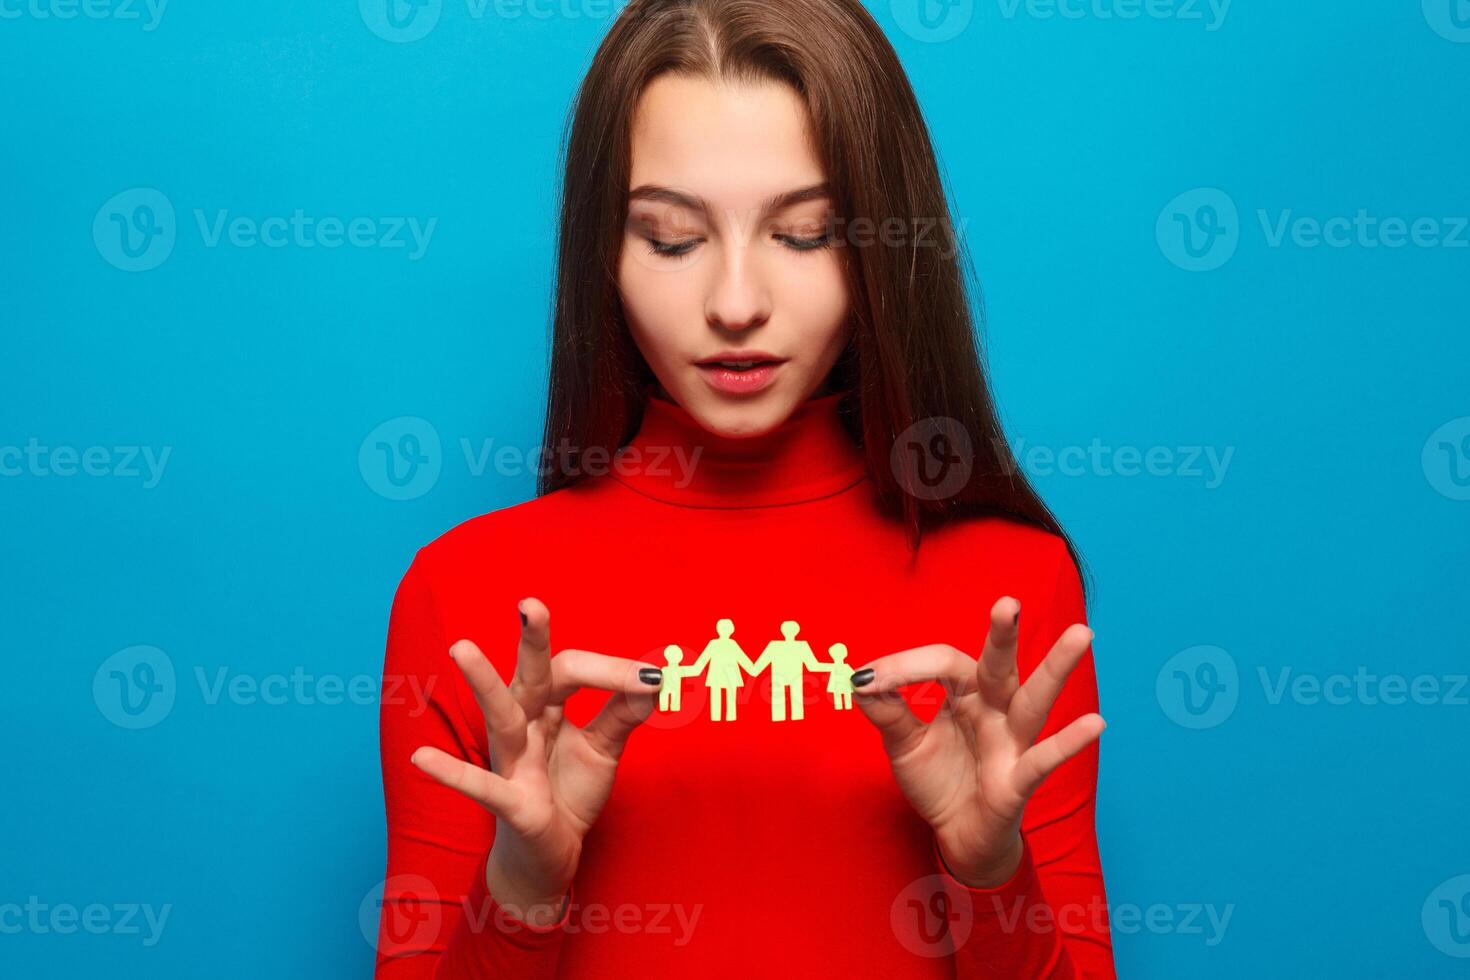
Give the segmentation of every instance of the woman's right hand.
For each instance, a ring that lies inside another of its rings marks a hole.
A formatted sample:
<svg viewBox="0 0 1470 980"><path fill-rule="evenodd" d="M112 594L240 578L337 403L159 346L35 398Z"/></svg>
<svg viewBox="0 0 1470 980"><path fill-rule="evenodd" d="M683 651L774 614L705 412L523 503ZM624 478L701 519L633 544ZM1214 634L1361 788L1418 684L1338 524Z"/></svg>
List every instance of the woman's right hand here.
<svg viewBox="0 0 1470 980"><path fill-rule="evenodd" d="M490 771L430 746L417 748L410 761L430 777L478 802L496 816L495 834L485 869L487 889L496 903L521 921L533 925L552 925L564 915L563 902L579 863L583 839L601 811L611 791L619 759L630 734L653 710L662 672L647 663L570 648L550 656L549 611L538 599L528 598L519 602L522 624L515 674L508 687L475 643L460 639L449 652L471 687L487 724ZM599 713L582 728L563 721L566 698L584 686L613 693Z"/></svg>

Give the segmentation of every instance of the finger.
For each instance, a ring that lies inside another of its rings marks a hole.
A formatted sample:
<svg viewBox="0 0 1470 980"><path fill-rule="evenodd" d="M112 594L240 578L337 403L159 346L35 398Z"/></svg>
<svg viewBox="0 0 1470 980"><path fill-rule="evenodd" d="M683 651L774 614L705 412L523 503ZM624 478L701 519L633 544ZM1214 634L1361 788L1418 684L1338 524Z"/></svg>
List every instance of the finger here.
<svg viewBox="0 0 1470 980"><path fill-rule="evenodd" d="M975 667L975 680L982 701L988 706L1004 712L1016 690L1018 682L1016 660L1019 630L1020 602L1012 597L1003 596L993 604L990 613L990 624L983 649Z"/></svg>
<svg viewBox="0 0 1470 980"><path fill-rule="evenodd" d="M505 685L496 669L473 642L461 639L450 648L450 656L466 679L485 720L491 768L501 773L520 756L526 747L527 717L522 707Z"/></svg>
<svg viewBox="0 0 1470 980"><path fill-rule="evenodd" d="M551 658L547 700L549 706L563 706L571 695L584 688L591 688L625 695L650 697L658 691L662 678L660 669L646 662L570 648L559 651Z"/></svg>
<svg viewBox="0 0 1470 980"><path fill-rule="evenodd" d="M609 758L618 760L631 734L651 713L662 682L661 669L645 662L571 648L559 651L551 660L552 676L549 705L560 707L573 693L586 688L610 691L613 695L583 728L583 733L596 748Z"/></svg>
<svg viewBox="0 0 1470 980"><path fill-rule="evenodd" d="M1023 799L1029 798L1047 777L1063 763L1085 749L1098 739L1106 724L1098 713L1089 713L1073 721L1060 731L1028 749L1017 762L1014 772L1016 790Z"/></svg>
<svg viewBox="0 0 1470 980"><path fill-rule="evenodd" d="M925 727L901 693L901 688L917 683L938 682L946 691L946 703L963 696L966 684L972 687L974 661L953 646L946 644L932 644L886 655L871 661L853 677L854 703L879 730L885 749L892 758L901 754L921 736Z"/></svg>
<svg viewBox="0 0 1470 980"><path fill-rule="evenodd" d="M528 719L538 718L544 709L550 690L551 667L549 609L535 597L527 597L518 603L522 624L517 654L517 666L509 689L524 710Z"/></svg>
<svg viewBox="0 0 1470 980"><path fill-rule="evenodd" d="M1062 690L1068 677L1086 653L1094 634L1085 624L1072 624L1058 639L1044 660L1037 666L1011 700L1007 713L1007 721L1013 733L1025 744L1029 745L1039 736L1044 727L1048 714Z"/></svg>
<svg viewBox="0 0 1470 980"><path fill-rule="evenodd" d="M869 662L866 667L874 671L874 681L863 689L870 694L896 692L898 688L928 681L938 682L949 696L956 698L975 692L975 660L951 645L939 643L914 648L889 654Z"/></svg>
<svg viewBox="0 0 1470 980"><path fill-rule="evenodd" d="M498 817L509 821L519 802L519 793L513 784L501 777L431 746L422 746L413 753L410 762L441 784L457 791L485 807Z"/></svg>
<svg viewBox="0 0 1470 980"><path fill-rule="evenodd" d="M914 713L900 693L895 689L887 691L877 690L878 685L876 679L861 686L862 676L867 672L866 667L854 675L853 702L878 730L886 751L890 757L898 756L921 735L925 726Z"/></svg>
<svg viewBox="0 0 1470 980"><path fill-rule="evenodd" d="M651 713L655 702L653 695L657 689L652 687L645 695L615 694L583 728L583 733L597 750L615 761L619 759L631 734Z"/></svg>

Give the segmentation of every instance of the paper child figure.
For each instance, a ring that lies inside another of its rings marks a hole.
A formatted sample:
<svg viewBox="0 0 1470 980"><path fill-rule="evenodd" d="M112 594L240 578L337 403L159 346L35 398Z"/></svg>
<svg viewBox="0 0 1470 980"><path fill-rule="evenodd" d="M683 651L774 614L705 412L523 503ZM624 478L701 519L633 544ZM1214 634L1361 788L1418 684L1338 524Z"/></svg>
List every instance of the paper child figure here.
<svg viewBox="0 0 1470 980"><path fill-rule="evenodd" d="M855 672L851 665L844 663L848 652L845 644L839 642L831 645L827 650L834 662L826 667L830 674L826 690L834 696L834 707L840 710L851 709L853 688L850 679Z"/></svg>
<svg viewBox="0 0 1470 980"><path fill-rule="evenodd" d="M736 721L736 690L744 685L742 670L753 674L757 673L755 666L732 636L734 627L731 619L720 619L717 623L718 638L710 641L694 664L686 669L690 675L705 670L705 684L709 688L711 721L722 721L722 707L725 721Z"/></svg>
<svg viewBox="0 0 1470 980"><path fill-rule="evenodd" d="M679 646L671 644L664 649L666 664L662 669L662 681L659 691L659 710L678 711L681 706L682 681L684 677L693 675L697 672L693 666L680 666L683 654Z"/></svg>
<svg viewBox="0 0 1470 980"><path fill-rule="evenodd" d="M750 672L757 675L769 664L772 669L772 721L784 721L787 717L788 697L790 702L790 716L792 720L803 720L803 668L819 672L830 670L831 665L819 663L807 641L794 639L801 628L796 621L784 621L780 627L785 640L770 641Z"/></svg>

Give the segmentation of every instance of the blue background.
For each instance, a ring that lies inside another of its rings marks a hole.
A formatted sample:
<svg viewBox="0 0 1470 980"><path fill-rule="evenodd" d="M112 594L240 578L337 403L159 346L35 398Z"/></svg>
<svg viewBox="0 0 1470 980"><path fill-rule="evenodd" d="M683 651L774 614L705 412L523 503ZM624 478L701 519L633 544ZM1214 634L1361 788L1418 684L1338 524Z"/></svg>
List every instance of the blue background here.
<svg viewBox="0 0 1470 980"><path fill-rule="evenodd" d="M370 3L169 4L157 21L141 6L63 20L64 0L0 0L4 220L0 222L0 447L103 447L90 475L27 461L0 477L6 682L0 690L6 796L0 819L0 903L170 907L162 934L0 933L0 975L150 977L367 976L373 955L357 916L382 874L384 832L373 698L333 705L293 694L281 705L206 696L197 676L377 678L391 594L415 548L464 518L530 497L530 469L471 466L461 441L530 450L541 438L558 145L568 101L609 18L605 6L535 18L448 0L397 32ZM957 4L929 27L904 1L872 5L920 92L985 293L993 382L1024 463L1080 544L1098 583L1091 611L1106 719L1098 827L1113 912L1121 976L1463 976L1470 972L1465 689L1447 697L1470 663L1465 622L1470 511L1470 341L1465 307L1470 231L1441 246L1271 244L1280 217L1451 218L1468 215L1470 3L1233 3L1223 17L1185 0L1124 20L1112 0L1091 0L1070 18L1002 0ZM427 248L209 245L195 218L292 216L436 220ZM142 644L175 670L171 707L138 729L109 687L114 655ZM1273 692L1282 672L1326 681L1357 672L1438 679L1434 703L1384 704L1371 683L1336 703ZM112 215L144 218L138 188L163 196L153 269L128 272ZM1089 446L1158 451L1156 471L1127 475L1103 462L1060 473L1030 450ZM393 486L375 444L407 434L425 461L404 489ZM156 486L122 466L129 445L171 454ZM1189 913L1195 905L1231 915L1222 935ZM1231 453L1221 479L1189 447Z"/></svg>

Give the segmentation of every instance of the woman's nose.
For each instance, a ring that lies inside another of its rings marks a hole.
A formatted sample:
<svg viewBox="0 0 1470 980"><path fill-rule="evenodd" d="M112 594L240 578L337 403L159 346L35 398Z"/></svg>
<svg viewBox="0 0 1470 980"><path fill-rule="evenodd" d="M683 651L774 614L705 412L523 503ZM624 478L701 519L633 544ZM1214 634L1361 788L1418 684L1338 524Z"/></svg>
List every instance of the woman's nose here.
<svg viewBox="0 0 1470 980"><path fill-rule="evenodd" d="M731 331L744 331L764 323L770 316L770 293L759 263L758 250L745 243L725 250L711 286L706 305L707 318L712 324Z"/></svg>

